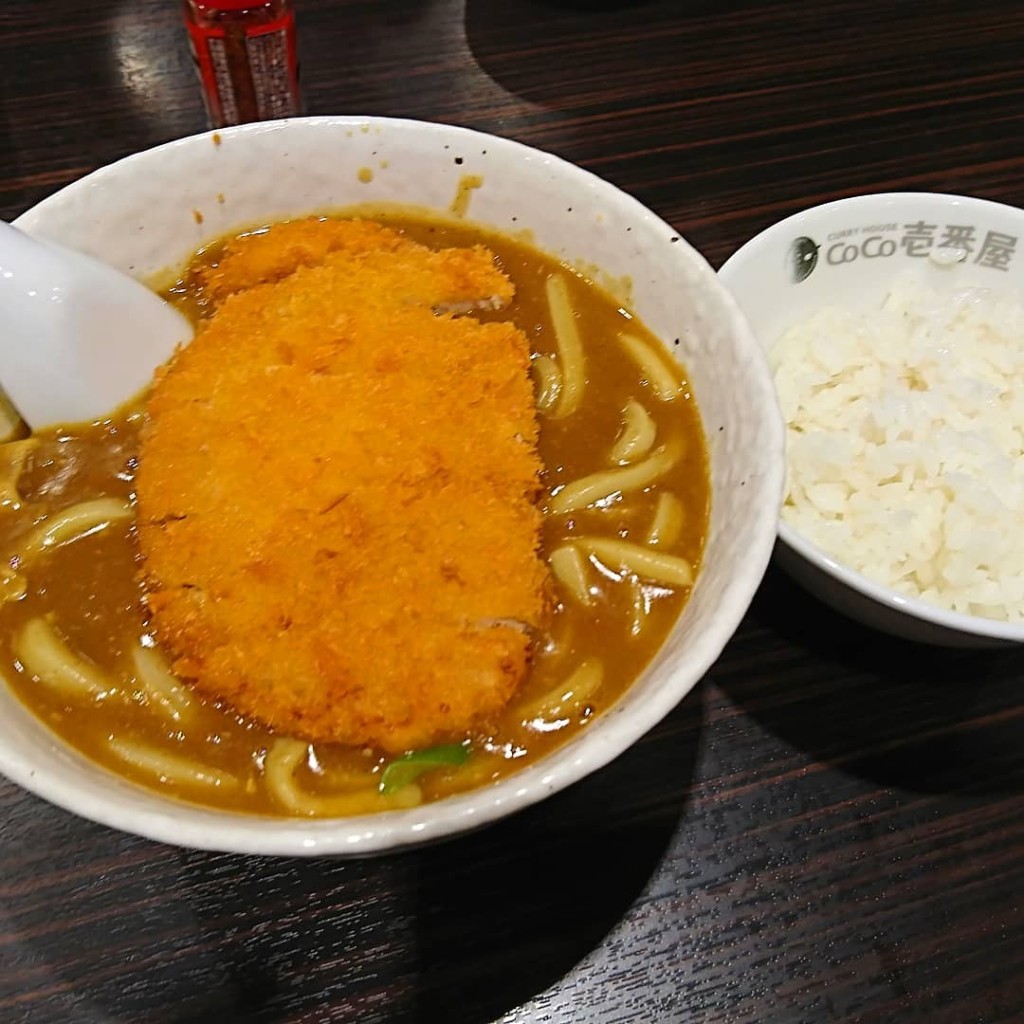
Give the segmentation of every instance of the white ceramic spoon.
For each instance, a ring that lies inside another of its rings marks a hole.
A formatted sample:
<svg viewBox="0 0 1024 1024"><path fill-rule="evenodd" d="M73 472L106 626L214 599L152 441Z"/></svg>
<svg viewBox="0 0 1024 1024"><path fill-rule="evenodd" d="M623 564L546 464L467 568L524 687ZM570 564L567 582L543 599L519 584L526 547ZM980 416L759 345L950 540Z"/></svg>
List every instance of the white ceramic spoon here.
<svg viewBox="0 0 1024 1024"><path fill-rule="evenodd" d="M152 377L154 370L192 337L192 327L182 315L139 282L83 254L29 236L0 221L0 387L21 416L33 429L99 420L138 394Z"/></svg>

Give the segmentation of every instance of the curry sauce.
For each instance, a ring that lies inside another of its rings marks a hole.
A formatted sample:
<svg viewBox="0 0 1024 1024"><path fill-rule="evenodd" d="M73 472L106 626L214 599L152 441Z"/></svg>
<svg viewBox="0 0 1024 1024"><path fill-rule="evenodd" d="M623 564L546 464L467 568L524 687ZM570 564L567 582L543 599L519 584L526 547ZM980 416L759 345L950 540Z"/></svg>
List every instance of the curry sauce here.
<svg viewBox="0 0 1024 1024"><path fill-rule="evenodd" d="M659 556L699 569L709 510L707 455L698 410L680 369L677 392L661 401L650 377L622 339L625 334L656 351L659 344L630 313L598 286L521 241L468 225L407 216L377 216L408 239L435 248L487 246L515 290L505 308L473 310L480 324L514 324L527 338L534 358L560 359L546 284L554 275L564 280L586 361L585 389L577 412L559 419L541 412L537 448L541 461L541 557L547 562L555 552L573 554L583 589L567 585L564 574L552 574L550 608L531 637L530 668L506 706L449 740L469 751L462 764L436 763L415 782L415 799L432 800L495 780L537 760L568 740L617 700L655 654L687 601L690 585L647 576L645 568L618 563L614 543L649 547ZM137 532L131 520L117 521L29 558L18 554L27 535L68 506L106 496L134 503L144 413L138 408L91 426L66 429L37 438L20 471L16 492L0 511L0 544L26 585L24 595L0 606L0 658L17 696L69 744L120 774L190 801L252 813L329 813L330 803L312 801L307 812L286 805L267 783L269 759L291 730L264 726L223 698L189 689L188 715L163 715L139 678L137 650L161 651L147 614ZM374 802L384 769L397 755L375 743L343 744L314 741L294 764L295 786L326 802L336 793L367 793L353 811L401 805ZM582 479L617 470L611 457L629 403L641 407L658 452L673 454L653 481L557 513L557 496ZM49 684L19 656L19 641L29 623L44 621L65 649L83 657L107 688L74 695ZM200 252L166 295L199 324L215 306L205 286L225 249L220 242ZM124 754L127 748L160 751L177 762L200 764L208 777L183 778ZM676 513L675 527L659 540L651 534L669 498ZM578 699L565 695L568 679L581 683Z"/></svg>

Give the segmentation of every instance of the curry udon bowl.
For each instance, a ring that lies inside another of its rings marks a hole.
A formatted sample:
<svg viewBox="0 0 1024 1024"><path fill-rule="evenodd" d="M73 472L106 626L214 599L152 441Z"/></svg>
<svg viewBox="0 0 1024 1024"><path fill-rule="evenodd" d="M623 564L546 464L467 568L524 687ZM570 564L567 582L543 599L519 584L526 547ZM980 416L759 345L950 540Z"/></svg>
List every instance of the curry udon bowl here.
<svg viewBox="0 0 1024 1024"><path fill-rule="evenodd" d="M86 818L160 841L192 847L262 854L359 856L437 840L486 824L541 800L608 763L656 724L696 685L732 635L758 587L773 546L783 482L783 430L770 375L760 347L732 299L702 257L669 226L634 199L577 166L514 142L446 125L376 118L322 117L251 125L188 138L129 157L61 190L17 219L18 227L90 254L144 280L183 263L209 240L247 227L366 204L402 204L469 217L502 233L529 232L534 246L567 265L595 268L600 280L630 283L630 308L685 367L696 398L706 442L710 509L699 574L685 608L649 664L623 695L558 748L498 782L409 808L338 818L281 817L200 806L134 783L80 755L26 709L8 686L0 689L0 770L31 792Z"/></svg>

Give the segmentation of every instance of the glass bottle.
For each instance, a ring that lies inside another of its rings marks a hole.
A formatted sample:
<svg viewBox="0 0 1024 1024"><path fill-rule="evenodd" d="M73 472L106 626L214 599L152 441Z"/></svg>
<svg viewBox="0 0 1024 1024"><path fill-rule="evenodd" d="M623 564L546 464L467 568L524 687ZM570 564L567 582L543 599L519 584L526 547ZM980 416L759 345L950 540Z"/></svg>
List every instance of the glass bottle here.
<svg viewBox="0 0 1024 1024"><path fill-rule="evenodd" d="M300 100L293 0L183 0L186 24L211 127L219 127L259 120L292 116L300 112Z"/></svg>

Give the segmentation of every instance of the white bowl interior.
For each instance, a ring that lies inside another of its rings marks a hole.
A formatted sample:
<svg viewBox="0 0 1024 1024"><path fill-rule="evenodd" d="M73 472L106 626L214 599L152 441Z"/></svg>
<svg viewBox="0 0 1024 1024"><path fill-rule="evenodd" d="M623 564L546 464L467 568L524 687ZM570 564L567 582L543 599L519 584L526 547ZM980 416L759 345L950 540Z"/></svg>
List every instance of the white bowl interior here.
<svg viewBox="0 0 1024 1024"><path fill-rule="evenodd" d="M1024 247L1017 244L1024 235L1024 211L976 198L928 193L891 193L853 197L809 209L773 225L740 248L718 271L767 352L785 331L827 305L861 312L879 307L896 277L907 275L936 289L976 286L1019 292L1024 286ZM869 625L910 639L960 646L986 646L993 642L1024 641L1024 626L946 611L883 587L826 554L783 521L779 528L782 564L811 591L837 609ZM966 247L949 232L949 227L970 229ZM804 253L803 272L796 272L797 249ZM964 260L950 262L953 247L960 248Z"/></svg>
<svg viewBox="0 0 1024 1024"><path fill-rule="evenodd" d="M301 821L214 812L169 799L125 782L68 750L0 687L0 771L45 798L97 821L174 844L257 853L357 855L432 840L488 822L540 799L608 762L660 720L698 681L732 635L757 588L772 549L783 480L783 429L767 367L755 338L709 266L672 228L615 187L559 159L506 140L448 126L384 119L332 117L257 124L186 139L125 159L68 187L18 218L19 227L91 254L142 278L184 261L196 247L232 229L294 215L375 202L411 203L444 211L450 206L465 175L480 175L469 209L470 218L505 230L530 230L537 245L569 262L584 259L612 277L632 280L632 308L687 366L703 418L711 455L713 505L704 566L687 610L650 668L619 703L553 756L490 788L407 811L340 820Z"/></svg>

